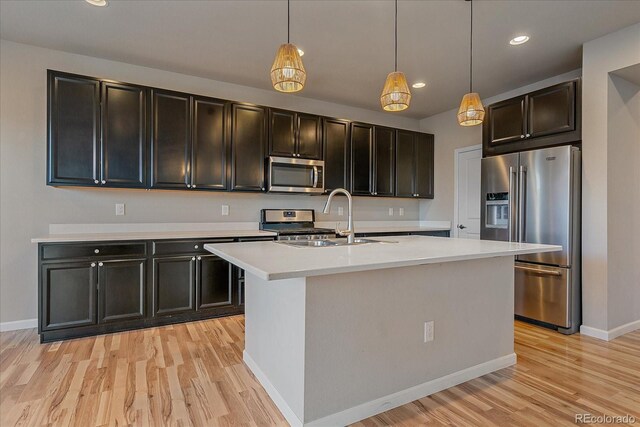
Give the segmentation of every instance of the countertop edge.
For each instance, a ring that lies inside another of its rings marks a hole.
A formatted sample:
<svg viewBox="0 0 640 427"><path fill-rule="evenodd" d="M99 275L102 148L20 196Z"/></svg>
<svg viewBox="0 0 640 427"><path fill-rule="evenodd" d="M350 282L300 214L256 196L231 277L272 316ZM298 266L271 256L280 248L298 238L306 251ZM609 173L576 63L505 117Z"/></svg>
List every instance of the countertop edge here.
<svg viewBox="0 0 640 427"><path fill-rule="evenodd" d="M191 231L179 232L151 232L129 233L118 233L72 234L50 235L42 237L32 238L30 243L63 243L86 242L151 240L199 239L229 238L238 237L275 237L277 233L259 230L228 230L223 231L209 231L195 232Z"/></svg>

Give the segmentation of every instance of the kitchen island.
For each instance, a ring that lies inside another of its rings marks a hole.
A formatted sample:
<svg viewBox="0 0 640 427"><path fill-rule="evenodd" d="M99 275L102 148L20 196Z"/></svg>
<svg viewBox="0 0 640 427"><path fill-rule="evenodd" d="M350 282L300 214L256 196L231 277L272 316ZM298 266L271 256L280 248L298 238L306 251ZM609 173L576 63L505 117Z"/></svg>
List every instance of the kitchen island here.
<svg viewBox="0 0 640 427"><path fill-rule="evenodd" d="M296 247L274 242L261 242L205 245L205 249L246 270L245 333L244 360L292 426L334 426L348 424L474 378L516 364L513 342L514 288L514 255L561 250L558 246L415 236L380 238L380 242L348 246L318 247Z"/></svg>

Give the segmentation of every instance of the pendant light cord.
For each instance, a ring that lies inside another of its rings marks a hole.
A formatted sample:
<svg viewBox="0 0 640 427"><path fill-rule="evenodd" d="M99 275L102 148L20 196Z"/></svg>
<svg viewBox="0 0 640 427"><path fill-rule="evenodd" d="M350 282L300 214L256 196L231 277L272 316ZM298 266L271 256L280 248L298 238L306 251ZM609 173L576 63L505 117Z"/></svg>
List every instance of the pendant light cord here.
<svg viewBox="0 0 640 427"><path fill-rule="evenodd" d="M287 0L287 42L289 45L290 41L290 0Z"/></svg>
<svg viewBox="0 0 640 427"><path fill-rule="evenodd" d="M394 48L395 56L394 71L398 72L397 71L397 26L398 6L398 0L395 0L395 44Z"/></svg>
<svg viewBox="0 0 640 427"><path fill-rule="evenodd" d="M473 70L473 0L470 0L471 6L470 21L470 87L469 92L471 93L473 92L472 88Z"/></svg>

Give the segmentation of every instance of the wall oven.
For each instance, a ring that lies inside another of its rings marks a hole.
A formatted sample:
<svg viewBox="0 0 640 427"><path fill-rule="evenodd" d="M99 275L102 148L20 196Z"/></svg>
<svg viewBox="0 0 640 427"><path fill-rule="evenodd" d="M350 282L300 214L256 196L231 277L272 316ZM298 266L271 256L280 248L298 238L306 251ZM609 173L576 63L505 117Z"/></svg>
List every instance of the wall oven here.
<svg viewBox="0 0 640 427"><path fill-rule="evenodd" d="M269 157L268 174L269 192L324 193L324 161L297 158L277 157Z"/></svg>

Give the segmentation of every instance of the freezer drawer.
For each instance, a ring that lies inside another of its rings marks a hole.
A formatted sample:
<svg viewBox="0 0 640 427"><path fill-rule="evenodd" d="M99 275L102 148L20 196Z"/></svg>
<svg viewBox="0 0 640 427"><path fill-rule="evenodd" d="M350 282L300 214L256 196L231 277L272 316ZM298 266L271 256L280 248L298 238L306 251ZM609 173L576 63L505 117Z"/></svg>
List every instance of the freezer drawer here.
<svg viewBox="0 0 640 427"><path fill-rule="evenodd" d="M520 316L566 328L571 326L570 314L571 310L571 270L567 268L544 266L526 263L515 262L515 314Z"/></svg>

